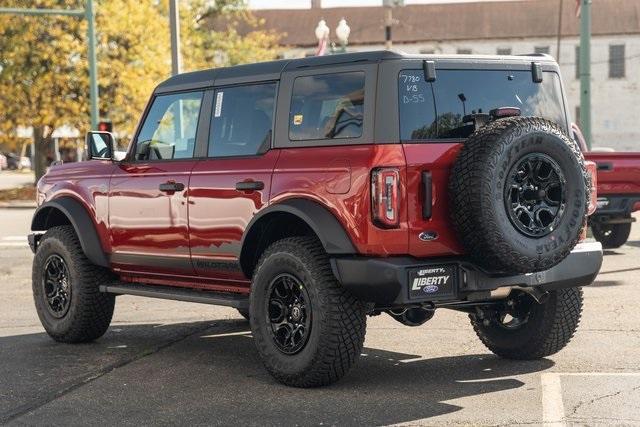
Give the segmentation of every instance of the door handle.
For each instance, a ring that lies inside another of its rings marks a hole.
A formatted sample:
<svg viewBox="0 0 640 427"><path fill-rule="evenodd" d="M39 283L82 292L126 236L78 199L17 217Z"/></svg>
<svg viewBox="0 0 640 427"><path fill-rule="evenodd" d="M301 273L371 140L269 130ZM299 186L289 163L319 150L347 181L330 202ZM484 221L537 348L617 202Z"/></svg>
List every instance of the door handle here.
<svg viewBox="0 0 640 427"><path fill-rule="evenodd" d="M159 189L160 191L170 193L184 190L185 187L183 183L171 182L168 182L160 184Z"/></svg>
<svg viewBox="0 0 640 427"><path fill-rule="evenodd" d="M264 189L264 183L261 181L242 181L244 182L240 182L236 183L236 190L241 191L249 191L260 190Z"/></svg>
<svg viewBox="0 0 640 427"><path fill-rule="evenodd" d="M597 170L610 171L614 170L613 169L613 164L611 163L605 162L607 163L597 163Z"/></svg>

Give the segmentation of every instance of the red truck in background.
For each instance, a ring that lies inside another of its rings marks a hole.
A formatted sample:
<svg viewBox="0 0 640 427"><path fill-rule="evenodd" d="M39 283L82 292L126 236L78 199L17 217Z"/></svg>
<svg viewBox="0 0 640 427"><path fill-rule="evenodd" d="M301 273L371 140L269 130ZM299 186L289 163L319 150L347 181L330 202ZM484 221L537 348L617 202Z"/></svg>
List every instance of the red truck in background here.
<svg viewBox="0 0 640 427"><path fill-rule="evenodd" d="M640 210L640 152L592 152L588 150L585 140L578 126L573 123L572 128L575 138L584 153L585 159L595 162L597 166L597 189L598 199L596 212L588 219L595 239L602 243L603 248L618 248L627 242L630 233L631 225L636 219L630 214Z"/></svg>

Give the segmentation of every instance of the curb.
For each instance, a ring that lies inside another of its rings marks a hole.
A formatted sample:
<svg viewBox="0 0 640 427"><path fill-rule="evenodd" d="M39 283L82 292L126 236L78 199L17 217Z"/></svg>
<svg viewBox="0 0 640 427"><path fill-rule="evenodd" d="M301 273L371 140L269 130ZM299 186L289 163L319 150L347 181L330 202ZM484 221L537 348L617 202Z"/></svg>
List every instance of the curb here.
<svg viewBox="0 0 640 427"><path fill-rule="evenodd" d="M0 202L0 208L5 209L32 209L37 207L37 206L36 202L32 201L13 201L11 202Z"/></svg>

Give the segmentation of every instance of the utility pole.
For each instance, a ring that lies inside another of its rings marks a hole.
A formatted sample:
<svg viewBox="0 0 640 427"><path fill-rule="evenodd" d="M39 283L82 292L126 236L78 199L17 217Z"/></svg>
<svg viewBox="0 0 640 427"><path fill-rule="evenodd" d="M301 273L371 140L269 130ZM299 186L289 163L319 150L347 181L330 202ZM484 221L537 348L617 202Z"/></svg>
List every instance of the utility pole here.
<svg viewBox="0 0 640 427"><path fill-rule="evenodd" d="M561 48L562 26L563 4L563 0L559 0L558 22L557 35L557 36L556 62L557 61L559 65L561 60L560 57Z"/></svg>
<svg viewBox="0 0 640 427"><path fill-rule="evenodd" d="M85 10L88 23L88 55L90 84L90 105L91 127L92 130L96 130L98 126L99 116L98 100L97 67L96 40L95 31L95 13L93 7L93 0L87 0L87 4Z"/></svg>
<svg viewBox="0 0 640 427"><path fill-rule="evenodd" d="M178 0L169 0L170 27L171 37L171 48L172 70L172 75L176 75L180 73L182 68L180 50L180 28L179 15Z"/></svg>
<svg viewBox="0 0 640 427"><path fill-rule="evenodd" d="M580 126L589 150L590 150L592 145L591 122L591 99L590 76L591 61L590 58L591 20L591 0L581 0L580 16L581 22L580 29L580 46L579 50L580 56L579 60L580 72Z"/></svg>
<svg viewBox="0 0 640 427"><path fill-rule="evenodd" d="M385 6L385 49L390 50L392 49L392 34L393 16L392 12L393 8L390 4L389 6Z"/></svg>

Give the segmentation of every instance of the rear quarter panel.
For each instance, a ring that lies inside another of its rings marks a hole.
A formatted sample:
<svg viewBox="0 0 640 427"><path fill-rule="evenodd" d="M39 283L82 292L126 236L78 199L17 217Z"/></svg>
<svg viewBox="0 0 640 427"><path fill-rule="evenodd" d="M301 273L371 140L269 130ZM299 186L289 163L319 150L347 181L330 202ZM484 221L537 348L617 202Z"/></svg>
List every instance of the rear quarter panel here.
<svg viewBox="0 0 640 427"><path fill-rule="evenodd" d="M400 227L396 229L382 229L375 226L371 218L370 172L373 167L396 167L400 170L402 185L400 191L404 201L406 198L406 174L404 154L400 144L360 145L294 148L282 150L273 173L270 204L293 198L304 198L315 201L324 206L339 220L354 245L361 254L382 256L408 254L406 203L401 205L400 214Z"/></svg>

